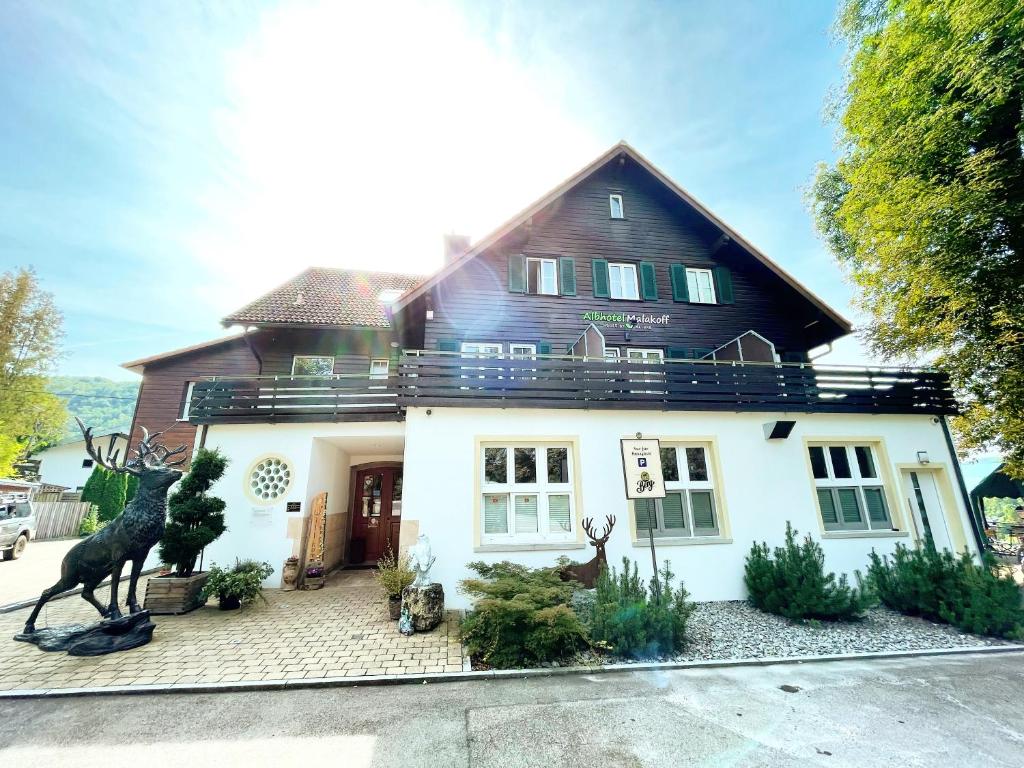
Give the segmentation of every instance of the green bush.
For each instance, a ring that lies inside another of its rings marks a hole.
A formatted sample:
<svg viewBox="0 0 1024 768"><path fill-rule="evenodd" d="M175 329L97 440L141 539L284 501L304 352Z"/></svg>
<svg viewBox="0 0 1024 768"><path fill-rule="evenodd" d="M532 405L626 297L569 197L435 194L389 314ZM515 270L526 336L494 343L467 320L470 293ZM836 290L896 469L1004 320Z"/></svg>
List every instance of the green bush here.
<svg viewBox="0 0 1024 768"><path fill-rule="evenodd" d="M751 603L760 610L780 615L793 620L815 619L830 620L847 620L859 617L872 601L869 590L851 587L844 574L837 579L834 573L825 573L823 550L808 534L800 545L796 541L797 532L787 521L785 545L770 552L766 543L754 543L745 563L745 580Z"/></svg>
<svg viewBox="0 0 1024 768"><path fill-rule="evenodd" d="M480 577L462 580L459 588L474 599L473 609L461 623L461 638L471 655L492 666L500 668L531 666L564 658L589 646L586 633L577 616L568 605L577 586L576 582L563 582L554 568L531 569L506 561L493 564L474 562L467 566Z"/></svg>
<svg viewBox="0 0 1024 768"><path fill-rule="evenodd" d="M989 555L979 566L966 551L958 557L947 550L938 552L930 540L924 545L912 550L898 544L891 560L872 551L868 571L868 580L884 604L900 612L951 624L964 631L980 634L1017 639L1024 639L1024 610L1021 606L1021 590L1012 579L999 576Z"/></svg>
<svg viewBox="0 0 1024 768"><path fill-rule="evenodd" d="M226 530L224 519L225 501L207 494L214 483L223 475L228 461L219 451L200 448L191 464L190 470L179 482L177 490L170 496L168 504L168 519L164 535L159 544L159 555L162 562L174 565L176 575L180 577L191 576L200 553Z"/></svg>
<svg viewBox="0 0 1024 768"><path fill-rule="evenodd" d="M268 563L251 560L237 561L232 569L223 569L216 565L211 566L207 580L202 588L202 597L206 599L213 595L217 595L219 599L234 597L238 598L243 606L249 604L258 598L262 598L262 582L275 571Z"/></svg>
<svg viewBox="0 0 1024 768"><path fill-rule="evenodd" d="M397 557L390 547L378 561L378 567L374 574L374 578L383 589L389 598L401 597L404 588L412 584L415 579L415 573L411 568L409 555Z"/></svg>
<svg viewBox="0 0 1024 768"><path fill-rule="evenodd" d="M98 511L96 506L92 505L88 513L83 518L80 523L79 532L79 537L85 537L94 534L106 526L108 522L99 520Z"/></svg>
<svg viewBox="0 0 1024 768"><path fill-rule="evenodd" d="M688 594L682 584L674 591L672 587L673 574L667 560L657 579L652 581L648 590L639 576L636 564L624 556L622 572L602 568L598 576L590 624L591 640L619 656L638 658L651 658L673 653L685 646L687 621L694 606L687 601Z"/></svg>

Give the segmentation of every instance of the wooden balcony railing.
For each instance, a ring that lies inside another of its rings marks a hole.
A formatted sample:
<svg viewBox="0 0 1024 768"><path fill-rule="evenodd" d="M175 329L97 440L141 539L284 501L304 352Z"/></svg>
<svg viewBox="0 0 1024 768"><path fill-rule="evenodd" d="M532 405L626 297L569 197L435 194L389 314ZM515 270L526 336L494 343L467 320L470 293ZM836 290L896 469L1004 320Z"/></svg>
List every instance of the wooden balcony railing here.
<svg viewBox="0 0 1024 768"><path fill-rule="evenodd" d="M215 378L195 383L188 419L194 423L312 422L402 420L406 407L453 407L644 409L680 411L768 411L945 415L958 412L946 375L931 370L697 361L666 361L658 364L626 360L614 361L548 356L465 356L458 353L407 351L388 379L367 376Z"/></svg>
<svg viewBox="0 0 1024 768"><path fill-rule="evenodd" d="M626 360L613 361L545 356L468 358L457 353L406 352L398 370L399 403L404 406L523 407L688 410L769 411L911 414L953 414L957 408L945 375L931 370L702 361L666 361L658 364Z"/></svg>
<svg viewBox="0 0 1024 768"><path fill-rule="evenodd" d="M394 421L404 418L398 405L394 377L384 379L362 375L337 375L329 377L273 377L215 378L197 382L194 387L189 412L189 421L197 424L275 422Z"/></svg>

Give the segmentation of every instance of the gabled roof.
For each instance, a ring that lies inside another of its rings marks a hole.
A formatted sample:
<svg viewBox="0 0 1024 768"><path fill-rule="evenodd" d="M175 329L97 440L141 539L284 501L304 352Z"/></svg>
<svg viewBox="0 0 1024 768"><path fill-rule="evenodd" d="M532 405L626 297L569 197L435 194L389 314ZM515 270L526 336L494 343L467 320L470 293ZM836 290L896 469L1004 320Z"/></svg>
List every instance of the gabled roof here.
<svg viewBox="0 0 1024 768"><path fill-rule="evenodd" d="M207 349L244 338L244 333L236 333L228 336L202 342L192 345L123 363L120 367L141 374L146 366L156 362Z"/></svg>
<svg viewBox="0 0 1024 768"><path fill-rule="evenodd" d="M307 269L292 279L224 318L223 325L300 325L377 327L390 328L390 319L385 305L379 298L382 291L406 291L422 280L423 276L396 273L314 267Z"/></svg>
<svg viewBox="0 0 1024 768"><path fill-rule="evenodd" d="M401 297L393 306L394 311L399 311L482 252L493 246L576 186L583 182L610 162L621 156L630 158L685 203L704 217L756 260L760 262L814 305L846 334L853 330L850 322L828 305L709 210L685 190L668 177L625 141L621 141L582 169L475 244L460 257L425 279Z"/></svg>

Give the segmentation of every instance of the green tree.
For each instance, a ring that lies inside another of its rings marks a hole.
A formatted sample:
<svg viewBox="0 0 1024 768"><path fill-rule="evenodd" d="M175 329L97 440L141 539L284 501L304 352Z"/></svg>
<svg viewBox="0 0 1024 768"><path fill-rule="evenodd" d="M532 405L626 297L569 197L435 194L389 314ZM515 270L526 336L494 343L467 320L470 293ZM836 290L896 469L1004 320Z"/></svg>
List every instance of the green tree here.
<svg viewBox="0 0 1024 768"><path fill-rule="evenodd" d="M223 500L208 495L209 490L225 471L227 460L218 450L200 449L194 458L189 472L180 482L178 488L169 498L169 517L164 535L159 546L159 554L162 562L174 565L177 576L185 577L192 575L200 553L226 530L223 511L226 505Z"/></svg>
<svg viewBox="0 0 1024 768"><path fill-rule="evenodd" d="M92 471L83 488L80 499L84 502L89 502L95 505L100 505L104 495L104 489L109 471L99 465L94 465Z"/></svg>
<svg viewBox="0 0 1024 768"><path fill-rule="evenodd" d="M45 391L47 377L57 358L62 319L49 293L41 290L34 272L28 268L0 274L0 476L11 475L13 461L60 439L66 417L62 401Z"/></svg>
<svg viewBox="0 0 1024 768"><path fill-rule="evenodd" d="M98 516L100 522L109 522L113 520L123 512L126 502L126 494L128 482L128 477L125 473L108 472L106 478L101 499L98 505L99 509Z"/></svg>
<svg viewBox="0 0 1024 768"><path fill-rule="evenodd" d="M1024 477L1024 157L1021 152L1024 96L1024 5L1015 0L846 0L836 24L848 48L848 77L834 110L839 124L840 157L833 167L820 166L810 197L820 232L860 290L860 303L871 318L863 334L875 352L889 359L909 356L930 359L949 374L963 406L963 415L953 421L964 450L995 446L1005 454L1009 472Z"/></svg>

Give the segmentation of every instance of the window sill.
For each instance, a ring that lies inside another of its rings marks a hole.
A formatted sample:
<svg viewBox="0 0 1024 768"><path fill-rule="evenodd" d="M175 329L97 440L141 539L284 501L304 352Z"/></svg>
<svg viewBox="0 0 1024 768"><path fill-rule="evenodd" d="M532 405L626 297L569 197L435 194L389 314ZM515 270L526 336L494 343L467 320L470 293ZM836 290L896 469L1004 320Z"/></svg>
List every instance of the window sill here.
<svg viewBox="0 0 1024 768"><path fill-rule="evenodd" d="M499 552L542 551L558 551L567 550L584 549L586 545L575 541L566 541L564 542L528 543L488 544L482 544L474 547L474 553Z"/></svg>
<svg viewBox="0 0 1024 768"><path fill-rule="evenodd" d="M730 537L714 536L696 536L694 537L655 537L655 546L690 546L699 545L732 544L734 540ZM634 547L650 547L649 540L645 539L634 539L632 543Z"/></svg>
<svg viewBox="0 0 1024 768"><path fill-rule="evenodd" d="M869 538L896 538L909 537L909 532L900 530L868 530L864 531L826 531L822 533L822 539L846 539Z"/></svg>

